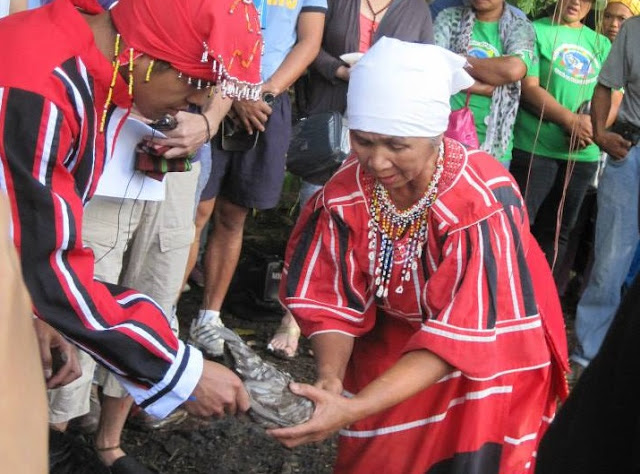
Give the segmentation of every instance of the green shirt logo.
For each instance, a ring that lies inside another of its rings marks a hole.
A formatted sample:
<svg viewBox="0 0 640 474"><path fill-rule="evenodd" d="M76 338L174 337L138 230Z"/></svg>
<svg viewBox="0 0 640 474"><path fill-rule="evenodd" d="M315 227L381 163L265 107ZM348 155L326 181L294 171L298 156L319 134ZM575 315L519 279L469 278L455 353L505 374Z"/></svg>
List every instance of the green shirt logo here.
<svg viewBox="0 0 640 474"><path fill-rule="evenodd" d="M500 50L493 45L485 41L478 41L474 39L469 42L468 54L473 57L480 58L478 59L492 58L501 56Z"/></svg>
<svg viewBox="0 0 640 474"><path fill-rule="evenodd" d="M591 52L579 45L564 43L554 50L552 59L553 65L553 72L563 78L571 82L578 84L590 84L596 82L601 65L597 59Z"/></svg>

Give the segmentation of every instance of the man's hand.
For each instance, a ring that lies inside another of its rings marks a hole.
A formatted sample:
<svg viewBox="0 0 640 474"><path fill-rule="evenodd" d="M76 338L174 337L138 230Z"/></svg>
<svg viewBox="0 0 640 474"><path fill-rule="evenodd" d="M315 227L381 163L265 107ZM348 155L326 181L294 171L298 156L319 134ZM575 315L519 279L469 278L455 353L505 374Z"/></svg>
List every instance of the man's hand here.
<svg viewBox="0 0 640 474"><path fill-rule="evenodd" d="M265 102L261 100L254 101L252 100L242 100L240 101L234 101L232 108L237 115L237 119L241 122L245 129L251 134L256 130L264 132L266 123L272 112L272 108Z"/></svg>
<svg viewBox="0 0 640 474"><path fill-rule="evenodd" d="M606 131L595 136L595 141L602 151L606 152L613 160L620 160L626 157L627 154L632 145L632 143L616 133L608 131Z"/></svg>
<svg viewBox="0 0 640 474"><path fill-rule="evenodd" d="M191 414L199 416L217 416L221 417L227 414L235 415L238 411L245 412L250 408L249 396L239 378L232 371L220 364L205 360L201 377L189 400L185 403L185 407Z"/></svg>
<svg viewBox="0 0 640 474"><path fill-rule="evenodd" d="M47 388L51 389L66 385L75 380L82 375L82 371L77 356L76 348L68 342L62 335L42 320L38 319L34 319L34 326L37 336L42 364Z"/></svg>
<svg viewBox="0 0 640 474"><path fill-rule="evenodd" d="M154 146L168 147L170 148L162 155L168 159L188 156L194 154L201 146L217 133L218 127L218 123L210 123L210 130L207 129L206 118L199 114L181 111L175 115L178 122L177 128L170 130L161 132L169 138L163 138L153 137L153 142ZM152 137L145 137L150 140Z"/></svg>

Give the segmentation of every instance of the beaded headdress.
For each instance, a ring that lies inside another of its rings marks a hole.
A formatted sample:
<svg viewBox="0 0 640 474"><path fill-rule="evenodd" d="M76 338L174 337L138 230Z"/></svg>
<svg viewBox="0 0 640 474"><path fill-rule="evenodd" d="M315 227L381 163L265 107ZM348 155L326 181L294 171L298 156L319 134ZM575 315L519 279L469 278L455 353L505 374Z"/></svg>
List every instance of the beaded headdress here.
<svg viewBox="0 0 640 474"><path fill-rule="evenodd" d="M105 105L101 127L102 131L116 81L119 68L128 64L129 78L129 95L133 96L133 62L141 54L169 63L188 84L192 84L198 89L214 86L224 95L232 98L257 100L260 96L261 85L260 74L260 60L263 44L258 14L252 0L119 0L110 11L112 20L118 33L115 46L111 87ZM154 61L149 64L145 80L149 80ZM127 46L126 50L120 52L120 36Z"/></svg>
<svg viewBox="0 0 640 474"><path fill-rule="evenodd" d="M262 50L262 38L258 14L251 0L120 0L110 11L114 25L128 46L153 58L167 62L191 82L213 82L225 94L234 98L258 99L260 90L260 57Z"/></svg>

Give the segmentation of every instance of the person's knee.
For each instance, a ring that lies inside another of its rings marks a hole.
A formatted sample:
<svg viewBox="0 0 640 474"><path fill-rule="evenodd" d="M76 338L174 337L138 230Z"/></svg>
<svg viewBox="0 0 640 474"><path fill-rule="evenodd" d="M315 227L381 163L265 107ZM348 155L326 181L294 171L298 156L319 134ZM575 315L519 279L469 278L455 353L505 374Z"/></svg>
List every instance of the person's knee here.
<svg viewBox="0 0 640 474"><path fill-rule="evenodd" d="M240 233L243 231L244 225L248 212L247 208L234 204L227 200L219 199L216 205L214 215L214 223L217 229L229 232Z"/></svg>
<svg viewBox="0 0 640 474"><path fill-rule="evenodd" d="M197 239L211 217L215 204L215 198L213 198L208 200L202 201L198 204L196 214L195 220L196 234Z"/></svg>

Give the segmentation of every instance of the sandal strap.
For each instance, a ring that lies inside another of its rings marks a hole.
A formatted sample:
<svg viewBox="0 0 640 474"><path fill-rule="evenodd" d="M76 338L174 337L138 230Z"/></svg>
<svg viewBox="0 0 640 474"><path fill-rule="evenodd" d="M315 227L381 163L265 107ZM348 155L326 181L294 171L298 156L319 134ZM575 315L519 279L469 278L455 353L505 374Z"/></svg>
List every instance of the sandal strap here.
<svg viewBox="0 0 640 474"><path fill-rule="evenodd" d="M283 334L290 336L299 337L300 337L301 333L301 332L300 328L293 326L295 327L289 326L281 326L276 329L274 335Z"/></svg>

